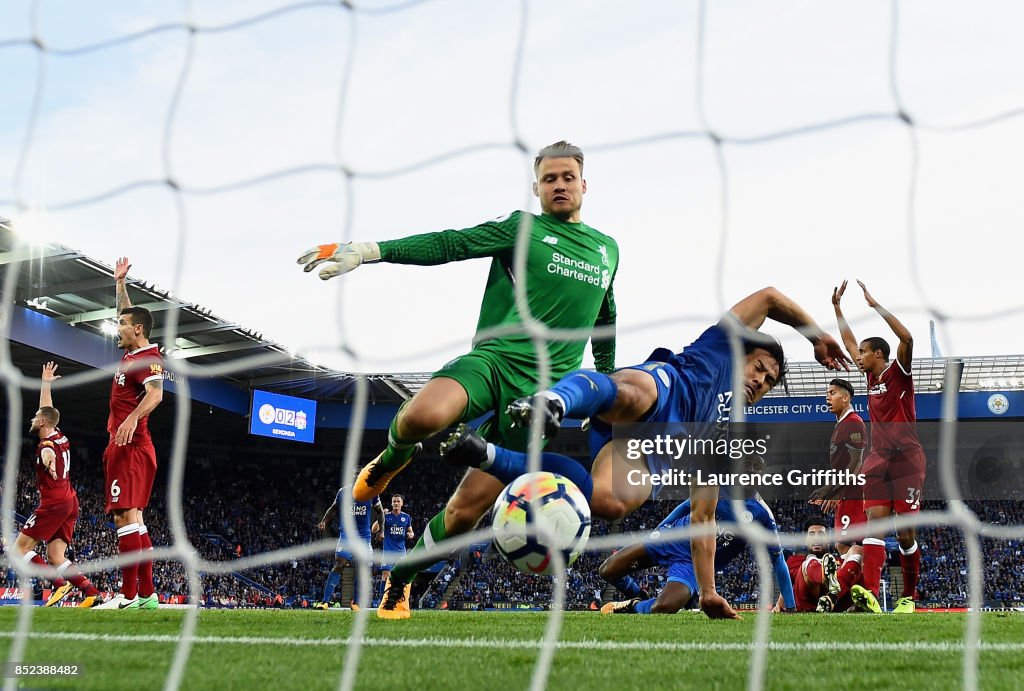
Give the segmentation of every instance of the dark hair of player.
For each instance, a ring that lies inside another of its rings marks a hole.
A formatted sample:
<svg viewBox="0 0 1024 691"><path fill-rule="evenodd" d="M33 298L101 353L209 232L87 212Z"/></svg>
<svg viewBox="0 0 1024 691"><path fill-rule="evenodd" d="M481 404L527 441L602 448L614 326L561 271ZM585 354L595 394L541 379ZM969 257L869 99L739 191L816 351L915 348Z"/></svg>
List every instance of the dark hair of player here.
<svg viewBox="0 0 1024 691"><path fill-rule="evenodd" d="M806 533L812 526L822 526L828 529L828 523L822 514L809 517L804 523L803 532Z"/></svg>
<svg viewBox="0 0 1024 691"><path fill-rule="evenodd" d="M391 498L393 499L397 497L398 498L402 500L404 503L404 496L398 493L394 493Z"/></svg>
<svg viewBox="0 0 1024 691"><path fill-rule="evenodd" d="M59 411L55 408L51 406L41 406L39 411L48 424L55 427L58 425L60 417Z"/></svg>
<svg viewBox="0 0 1024 691"><path fill-rule="evenodd" d="M843 390L852 398L854 394L854 389L852 385L848 380L838 378L834 378L829 383L830 386L834 386Z"/></svg>
<svg viewBox="0 0 1024 691"><path fill-rule="evenodd" d="M582 173L584 162L584 155L581 149L573 145L566 141L562 140L542 148L535 157L534 164L535 176L538 171L541 161L546 158L561 158L570 157L575 159L579 165L580 171Z"/></svg>
<svg viewBox="0 0 1024 691"><path fill-rule="evenodd" d="M786 361L784 351L780 342L776 339L772 337L764 337L756 339L743 339L744 349L745 354L749 354L758 349L762 349L768 352L776 361L779 366L779 374L776 380L776 385L781 383L786 374Z"/></svg>
<svg viewBox="0 0 1024 691"><path fill-rule="evenodd" d="M744 457L742 464L743 472L751 474L763 474L766 469L766 462L764 458L757 454L751 454Z"/></svg>
<svg viewBox="0 0 1024 691"><path fill-rule="evenodd" d="M890 346L882 337L870 337L863 340L862 343L866 343L871 350L876 351L880 351L884 360L888 361L890 354Z"/></svg>
<svg viewBox="0 0 1024 691"><path fill-rule="evenodd" d="M121 310L120 314L130 316L133 324L142 325L144 336L148 341L154 322L151 312L145 308L137 306L130 306Z"/></svg>

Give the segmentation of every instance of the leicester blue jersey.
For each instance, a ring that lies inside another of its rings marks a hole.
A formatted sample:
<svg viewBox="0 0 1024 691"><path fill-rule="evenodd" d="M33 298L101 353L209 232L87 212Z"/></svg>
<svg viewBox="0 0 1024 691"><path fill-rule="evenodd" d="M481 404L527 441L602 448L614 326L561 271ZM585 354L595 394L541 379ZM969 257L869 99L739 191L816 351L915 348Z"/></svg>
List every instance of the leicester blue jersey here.
<svg viewBox="0 0 1024 691"><path fill-rule="evenodd" d="M386 552L406 552L406 537L408 529L411 527L411 517L408 513L401 512L397 515L390 511L385 514L384 523L384 529L383 550Z"/></svg>
<svg viewBox="0 0 1024 691"><path fill-rule="evenodd" d="M682 423L690 433L695 435L708 432L708 426L724 426L729 420L732 407L733 358L728 331L720 322L705 330L694 342L678 354L664 348L656 349L644 363L627 368L646 372L655 380L658 392L657 403L644 422L667 423Z"/></svg>
<svg viewBox="0 0 1024 691"><path fill-rule="evenodd" d="M716 571L721 569L744 550L747 543L739 535L735 526L722 525L726 522L757 523L775 535L775 540L768 544L769 553L774 560L782 550L778 540L777 527L773 514L760 497L756 496L744 502L744 511L737 522L728 496L719 500L716 507L715 518L718 525L716 542L715 563ZM692 561L689 538L676 541L652 543L646 546L648 553L661 565L682 561L688 562ZM690 503L688 499L678 506L663 520L652 534L653 537L668 529L690 525Z"/></svg>
<svg viewBox="0 0 1024 691"><path fill-rule="evenodd" d="M367 502L351 501L351 514L356 525L357 535L367 541L371 540L372 509L374 504L379 500L375 499ZM344 506L344 495L349 492L347 486L339 489L336 495L335 503L338 508L338 521L339 537L345 537L345 528L341 513ZM352 500L351 493L348 500Z"/></svg>
<svg viewBox="0 0 1024 691"><path fill-rule="evenodd" d="M681 391L676 394L675 400L684 422L718 423L728 421L732 403L732 392L733 360L728 331L719 322L703 332L698 339L669 361L684 375L679 380Z"/></svg>

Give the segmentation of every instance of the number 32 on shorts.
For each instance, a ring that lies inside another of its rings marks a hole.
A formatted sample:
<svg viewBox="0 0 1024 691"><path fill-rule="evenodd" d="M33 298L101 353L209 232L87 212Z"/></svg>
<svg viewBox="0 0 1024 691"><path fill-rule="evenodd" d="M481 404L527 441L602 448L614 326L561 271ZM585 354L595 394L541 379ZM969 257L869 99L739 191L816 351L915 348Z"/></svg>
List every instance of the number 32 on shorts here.
<svg viewBox="0 0 1024 691"><path fill-rule="evenodd" d="M921 497L921 488L909 487L907 489L908 497L904 500L910 507L910 508L914 510L919 509Z"/></svg>

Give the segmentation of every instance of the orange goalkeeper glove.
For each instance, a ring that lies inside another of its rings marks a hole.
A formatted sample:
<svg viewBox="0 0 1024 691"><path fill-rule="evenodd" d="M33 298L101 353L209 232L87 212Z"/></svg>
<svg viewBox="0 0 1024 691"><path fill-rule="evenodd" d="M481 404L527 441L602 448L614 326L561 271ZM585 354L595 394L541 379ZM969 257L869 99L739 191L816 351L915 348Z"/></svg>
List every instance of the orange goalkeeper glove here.
<svg viewBox="0 0 1024 691"><path fill-rule="evenodd" d="M304 272L309 272L321 264L328 263L325 267L320 270L318 274L323 281L352 271L364 263L372 263L380 261L380 252L378 244L374 242L354 242L352 243L335 243L320 245L309 249L298 258L297 263L302 264Z"/></svg>

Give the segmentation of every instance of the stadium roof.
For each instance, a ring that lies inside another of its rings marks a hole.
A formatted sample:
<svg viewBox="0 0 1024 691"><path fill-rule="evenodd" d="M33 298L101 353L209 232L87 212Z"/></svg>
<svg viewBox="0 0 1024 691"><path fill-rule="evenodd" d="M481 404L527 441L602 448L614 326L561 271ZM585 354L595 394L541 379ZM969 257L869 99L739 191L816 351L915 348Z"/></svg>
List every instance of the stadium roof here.
<svg viewBox="0 0 1024 691"><path fill-rule="evenodd" d="M167 357L184 360L200 367L236 362L240 356L264 355L256 366L223 374L222 379L244 388L256 387L326 400L346 401L354 397L355 374L337 371L292 354L286 346L264 338L258 330L219 317L200 304L190 302L155 284L130 276L128 286L133 303L159 314L152 337ZM10 221L0 218L0 282L10 268L18 269L14 301L18 305L94 334L109 338L116 323L115 294L113 288L113 267L57 243L36 244L15 235ZM426 381L426 375L367 374L370 385L370 401L376 403L396 403L410 398ZM170 341L166 318L160 319L159 315L176 309L179 317L174 339ZM12 342L12 355L19 366L19 345ZM33 353L32 368L39 366Z"/></svg>
<svg viewBox="0 0 1024 691"><path fill-rule="evenodd" d="M912 365L916 393L941 393L947 368L951 362L962 361L964 365L959 391L984 391L988 390L1011 391L1024 390L1024 355L1005 355L936 359L915 359ZM789 363L789 369L782 383L769 393L767 397L810 396L823 396L828 383L833 378L845 378L853 384L856 394L866 394L866 379L856 372L835 372L827 370L814 362Z"/></svg>

